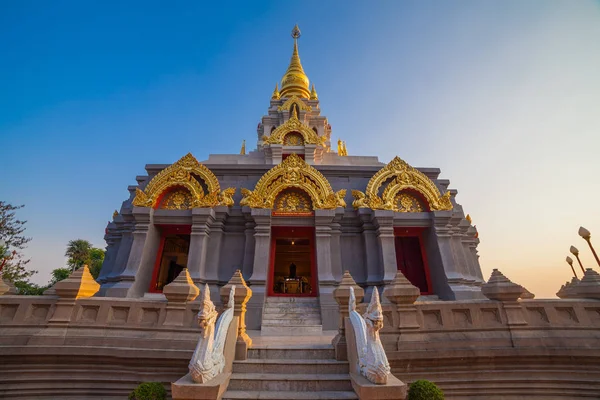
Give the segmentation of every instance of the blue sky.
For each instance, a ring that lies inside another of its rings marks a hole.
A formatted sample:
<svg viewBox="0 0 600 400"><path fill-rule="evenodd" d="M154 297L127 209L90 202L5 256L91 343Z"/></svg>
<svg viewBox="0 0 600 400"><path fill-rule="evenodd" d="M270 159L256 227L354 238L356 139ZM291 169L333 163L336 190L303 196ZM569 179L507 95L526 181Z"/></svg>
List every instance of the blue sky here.
<svg viewBox="0 0 600 400"><path fill-rule="evenodd" d="M594 208L600 195L600 112L600 3L589 1L528 1L415 1L227 2L5 1L0 5L0 138L1 200L27 205L18 215L28 220L28 234L34 238L27 251L38 274L35 281L47 282L50 270L64 265L64 248L69 239L84 238L101 247L105 224L128 194L126 189L144 170L145 163L172 163L189 151L203 160L211 153L237 153L243 138L254 148L257 123L266 112L273 87L285 71L292 51L291 28L298 22L303 34L299 44L303 67L320 95L322 113L330 119L334 139L345 139L350 155L377 155L385 162L397 154L415 166L439 166L480 231L480 254L485 276L495 267L543 298L553 295L570 274L564 259L571 243L580 247L586 267L595 265L576 233L579 225L600 233L600 217Z"/></svg>

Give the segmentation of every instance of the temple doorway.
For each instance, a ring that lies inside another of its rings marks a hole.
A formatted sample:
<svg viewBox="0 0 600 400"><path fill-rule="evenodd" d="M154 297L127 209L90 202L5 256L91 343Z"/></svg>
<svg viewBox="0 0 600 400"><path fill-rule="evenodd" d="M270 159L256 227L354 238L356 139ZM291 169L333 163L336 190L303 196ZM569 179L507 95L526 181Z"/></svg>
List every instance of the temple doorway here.
<svg viewBox="0 0 600 400"><path fill-rule="evenodd" d="M422 295L432 294L430 277L426 254L424 250L422 234L423 229L417 228L395 228L395 245L397 264L398 268L412 284L420 289Z"/></svg>
<svg viewBox="0 0 600 400"><path fill-rule="evenodd" d="M304 297L317 295L316 280L316 270L314 250L314 227L273 227L272 232L270 271L269 296L275 296Z"/></svg>
<svg viewBox="0 0 600 400"><path fill-rule="evenodd" d="M153 276L149 290L151 292L158 293L162 292L164 286L172 282L187 265L190 242L191 226L164 226L159 228L161 231L161 239L157 255Z"/></svg>

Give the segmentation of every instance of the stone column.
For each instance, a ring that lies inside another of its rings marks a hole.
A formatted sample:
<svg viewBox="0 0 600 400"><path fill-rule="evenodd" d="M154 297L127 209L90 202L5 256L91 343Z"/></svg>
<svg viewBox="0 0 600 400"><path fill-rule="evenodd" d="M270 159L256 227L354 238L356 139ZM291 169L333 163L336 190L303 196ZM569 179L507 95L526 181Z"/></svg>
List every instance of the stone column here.
<svg viewBox="0 0 600 400"><path fill-rule="evenodd" d="M277 165L281 163L282 161L282 155L283 146L280 144L272 144L268 147L270 147L272 163L273 165Z"/></svg>
<svg viewBox="0 0 600 400"><path fill-rule="evenodd" d="M431 271L435 292L439 295L441 299L456 300L471 299L473 295L472 287L466 285L467 282L464 276L460 271L454 251L454 247L452 238L454 231L451 225L452 211L435 211L433 221L433 231L439 251L439 259L441 263L442 270ZM445 283L443 280L445 274Z"/></svg>
<svg viewBox="0 0 600 400"><path fill-rule="evenodd" d="M365 294L365 302L369 302L373 287L382 284L383 276L383 269L380 263L380 250L378 241L376 228L373 222L373 217L372 210L364 208L359 208L357 211L358 216L362 222L363 226L363 233L362 231L365 247L365 261L367 272L367 288Z"/></svg>
<svg viewBox="0 0 600 400"><path fill-rule="evenodd" d="M108 282L105 294L108 297L135 297L129 294L131 289L135 283L137 273L141 265L147 238L150 230L152 239L156 234L156 229L151 223L152 208L134 207L132 214L128 215L130 220L124 227L119 250L116 256L114 272L106 278Z"/></svg>
<svg viewBox="0 0 600 400"><path fill-rule="evenodd" d="M324 330L337 329L337 321L339 312L337 304L333 296L333 291L337 283L333 274L332 268L331 235L331 224L335 216L335 210L315 210L315 245L318 281L319 287L319 299Z"/></svg>
<svg viewBox="0 0 600 400"><path fill-rule="evenodd" d="M314 165L315 163L315 150L317 146L316 144L307 144L303 147L305 147L305 155L304 153L306 163L309 165Z"/></svg>
<svg viewBox="0 0 600 400"><path fill-rule="evenodd" d="M121 236L113 232L109 231L105 237L105 240L107 244L105 255L102 267L99 275L97 281L103 285L107 280L107 278L115 267L115 259L118 253L119 247L121 240Z"/></svg>
<svg viewBox="0 0 600 400"><path fill-rule="evenodd" d="M250 207L243 207L243 214L246 220L245 227L245 235L244 256L242 269L242 273L245 279L249 279L253 272L254 254L255 249L254 230L255 223L250 214Z"/></svg>
<svg viewBox="0 0 600 400"><path fill-rule="evenodd" d="M145 207L134 207L133 214L135 221L135 226L133 234L133 241L126 268L123 274L125 278L134 277L133 283L128 289L126 297L141 297L148 291L152 277L159 246L160 242L160 233L158 229L152 222L153 209Z"/></svg>
<svg viewBox="0 0 600 400"><path fill-rule="evenodd" d="M192 211L192 222L190 244L187 267L191 278L195 285L199 286L205 283L206 258L209 238L210 227L215 216L214 212L212 208L194 208Z"/></svg>
<svg viewBox="0 0 600 400"><path fill-rule="evenodd" d="M120 242L116 253L114 259L113 265L105 278L106 283L102 285L100 294L109 297L124 297L127 291L119 290L119 283L123 279L122 275L126 268L133 241L133 232L135 225L132 215L128 215L128 221L122 225ZM111 289L116 287L116 291ZM129 278L125 278L127 281Z"/></svg>
<svg viewBox="0 0 600 400"><path fill-rule="evenodd" d="M262 311L266 293L267 275L270 261L271 249L271 209L253 209L251 211L251 215L256 224L254 237L255 245L254 258L252 274L249 281L253 294L248 303L247 318L248 329L260 329L262 318Z"/></svg>
<svg viewBox="0 0 600 400"><path fill-rule="evenodd" d="M342 265L341 246L341 227L340 222L343 217L345 212L343 208L337 207L335 212L335 216L331 224L331 236L332 272L333 276L336 281L340 281L342 278L342 273L343 269Z"/></svg>
<svg viewBox="0 0 600 400"><path fill-rule="evenodd" d="M393 223L394 215L394 210L374 210L374 218L377 228L377 236L380 248L384 274L383 275L383 280L385 284L389 284L394 278L398 270L395 247L395 240Z"/></svg>
<svg viewBox="0 0 600 400"><path fill-rule="evenodd" d="M204 277L207 284L209 284L211 291L211 299L216 305L221 304L221 299L219 295L218 281L219 282L218 272L220 264L220 256L222 245L224 223L229 213L229 207L222 206L218 206L213 209L214 213L214 219L210 225L210 234L208 242L208 247L206 257L206 264Z"/></svg>

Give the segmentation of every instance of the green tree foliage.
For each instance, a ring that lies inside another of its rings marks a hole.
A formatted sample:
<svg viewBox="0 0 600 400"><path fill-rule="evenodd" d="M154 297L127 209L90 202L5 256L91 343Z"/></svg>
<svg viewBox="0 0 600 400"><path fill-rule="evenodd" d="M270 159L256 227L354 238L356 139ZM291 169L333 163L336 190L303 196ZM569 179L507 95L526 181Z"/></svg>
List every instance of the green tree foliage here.
<svg viewBox="0 0 600 400"><path fill-rule="evenodd" d="M48 286L52 286L58 282L67 278L71 273L71 269L69 268L57 268L52 271L51 274L52 277L50 282Z"/></svg>
<svg viewBox="0 0 600 400"><path fill-rule="evenodd" d="M92 247L91 243L89 241L82 239L78 239L69 241L65 255L69 258L68 263L72 271L73 271L87 264L93 277L97 280L104 258L105 252L101 249Z"/></svg>
<svg viewBox="0 0 600 400"><path fill-rule="evenodd" d="M427 380L417 380L410 384L407 400L444 400L444 395L442 391L432 382Z"/></svg>
<svg viewBox="0 0 600 400"><path fill-rule="evenodd" d="M24 235L26 221L17 219L15 211L24 207L24 205L14 206L4 201L0 201L0 238L6 242L8 250L12 252L11 257L7 259L2 270L2 276L6 281L13 282L26 281L38 271L28 270L25 266L31 261L23 255L22 250L26 248L26 244L32 240Z"/></svg>
<svg viewBox="0 0 600 400"><path fill-rule="evenodd" d="M92 249L92 245L89 241L81 239L76 239L68 242L66 251L64 256L68 257L68 264L72 269L73 271L79 268L88 263L90 254L90 250Z"/></svg>
<svg viewBox="0 0 600 400"><path fill-rule="evenodd" d="M89 264L90 272L95 279L97 279L99 275L104 259L105 255L105 251L101 249L97 248L91 248L89 255Z"/></svg>
<svg viewBox="0 0 600 400"><path fill-rule="evenodd" d="M165 400L167 397L167 393L162 383L158 382L146 382L140 384L129 396L129 400Z"/></svg>
<svg viewBox="0 0 600 400"><path fill-rule="evenodd" d="M36 284L26 281L18 281L14 283L18 295L42 295L45 290L48 289L48 286L40 286Z"/></svg>

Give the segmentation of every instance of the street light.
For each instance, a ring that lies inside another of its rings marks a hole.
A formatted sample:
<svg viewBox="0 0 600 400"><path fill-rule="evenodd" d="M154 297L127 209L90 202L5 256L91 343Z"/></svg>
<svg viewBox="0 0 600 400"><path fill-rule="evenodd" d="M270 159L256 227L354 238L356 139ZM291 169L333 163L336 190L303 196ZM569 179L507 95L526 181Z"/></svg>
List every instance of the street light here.
<svg viewBox="0 0 600 400"><path fill-rule="evenodd" d="M566 259L566 261L570 266L574 275L574 277L578 279L577 275L573 266L573 259L571 257L567 256Z"/></svg>
<svg viewBox="0 0 600 400"><path fill-rule="evenodd" d="M588 230L583 227L580 227L578 233L584 240L586 240L598 264L600 267L600 260L597 254L596 253L594 248L591 242L591 234Z"/></svg>
<svg viewBox="0 0 600 400"><path fill-rule="evenodd" d="M583 273L585 274L585 271L583 266L580 260L579 255L579 251L576 247L572 246L570 248L570 252L575 256L581 268Z"/></svg>

